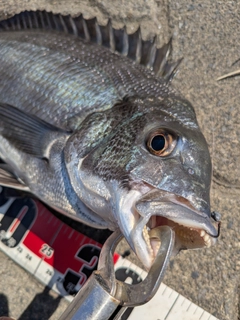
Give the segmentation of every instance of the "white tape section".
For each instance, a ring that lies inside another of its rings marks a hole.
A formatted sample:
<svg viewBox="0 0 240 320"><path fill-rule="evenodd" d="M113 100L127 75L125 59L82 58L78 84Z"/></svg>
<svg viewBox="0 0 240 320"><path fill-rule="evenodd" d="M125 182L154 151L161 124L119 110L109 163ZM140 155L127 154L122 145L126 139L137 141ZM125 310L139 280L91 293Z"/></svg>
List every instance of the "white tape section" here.
<svg viewBox="0 0 240 320"><path fill-rule="evenodd" d="M134 308L128 319L131 320L198 320L219 320L198 306L169 287L162 283L158 291L154 297L145 305ZM119 258L115 266L116 270L121 269L128 275L133 271L135 273L144 278L147 273L126 259Z"/></svg>

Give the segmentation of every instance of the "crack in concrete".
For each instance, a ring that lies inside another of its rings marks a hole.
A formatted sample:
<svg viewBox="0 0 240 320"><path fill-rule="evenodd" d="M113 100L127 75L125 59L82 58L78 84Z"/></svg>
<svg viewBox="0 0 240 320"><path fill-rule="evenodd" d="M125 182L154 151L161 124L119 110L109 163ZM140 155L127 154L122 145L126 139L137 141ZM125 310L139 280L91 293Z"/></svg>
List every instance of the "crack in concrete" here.
<svg viewBox="0 0 240 320"><path fill-rule="evenodd" d="M218 173L217 172L213 172L213 181L217 184L223 186L227 188L238 189L240 189L240 185L238 184L230 183L226 178L222 176Z"/></svg>

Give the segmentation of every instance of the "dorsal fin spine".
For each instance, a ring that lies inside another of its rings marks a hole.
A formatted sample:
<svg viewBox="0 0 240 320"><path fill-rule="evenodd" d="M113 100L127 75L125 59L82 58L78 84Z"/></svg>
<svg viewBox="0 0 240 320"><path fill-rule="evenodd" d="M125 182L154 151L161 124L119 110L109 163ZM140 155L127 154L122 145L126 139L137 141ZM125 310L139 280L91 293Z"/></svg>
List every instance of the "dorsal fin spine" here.
<svg viewBox="0 0 240 320"><path fill-rule="evenodd" d="M111 21L109 20L108 24L109 30L110 47L110 49L113 51L117 50L116 49L114 34Z"/></svg>
<svg viewBox="0 0 240 320"><path fill-rule="evenodd" d="M149 51L147 66L147 67L152 68L155 60L157 47L156 46L156 35L155 37Z"/></svg>
<svg viewBox="0 0 240 320"><path fill-rule="evenodd" d="M172 44L172 39L160 48L157 48L156 43L156 38L152 41L142 41L140 26L135 33L128 35L125 28L118 30L113 28L110 19L106 26L99 26L96 18L87 20L81 15L73 19L70 15L66 16L58 15L44 11L26 11L4 21L0 21L0 30L11 30L32 29L36 28L61 31L65 33L81 37L87 41L91 41L104 46L109 47L111 51L116 52L116 51L153 70L157 76L165 77L166 81L170 81L176 72L181 60L171 63L168 60L171 52Z"/></svg>
<svg viewBox="0 0 240 320"><path fill-rule="evenodd" d="M33 13L34 19L34 20L36 28L39 28L38 21L36 14L36 12Z"/></svg>
<svg viewBox="0 0 240 320"><path fill-rule="evenodd" d="M102 35L98 22L97 24L97 19L95 19L95 25L96 35L97 43L98 45L102 45Z"/></svg>
<svg viewBox="0 0 240 320"><path fill-rule="evenodd" d="M129 51L129 42L128 35L126 31L126 27L124 25L123 40L123 44L122 55L127 56Z"/></svg>
<svg viewBox="0 0 240 320"><path fill-rule="evenodd" d="M59 15L61 25L62 25L64 32L64 33L68 33L68 30L64 21L63 16Z"/></svg>
<svg viewBox="0 0 240 320"><path fill-rule="evenodd" d="M83 27L85 38L86 41L90 41L90 36L89 32L85 19L82 17L81 21L82 20Z"/></svg>
<svg viewBox="0 0 240 320"><path fill-rule="evenodd" d="M29 27L31 30L33 28L32 21L30 18L30 16L31 15L27 14Z"/></svg>
<svg viewBox="0 0 240 320"><path fill-rule="evenodd" d="M142 48L142 42L141 31L140 26L137 31L137 39L136 54L136 62L139 63L140 63L142 55L141 56Z"/></svg>
<svg viewBox="0 0 240 320"><path fill-rule="evenodd" d="M44 28L45 26L44 27L43 13L41 10L39 13L40 15L41 27Z"/></svg>
<svg viewBox="0 0 240 320"><path fill-rule="evenodd" d="M57 16L53 15L53 19L55 26L56 30L60 30L59 29L58 23Z"/></svg>
<svg viewBox="0 0 240 320"><path fill-rule="evenodd" d="M76 25L72 17L70 16L69 15L69 19L73 32L73 34L76 36L78 36L78 33Z"/></svg>

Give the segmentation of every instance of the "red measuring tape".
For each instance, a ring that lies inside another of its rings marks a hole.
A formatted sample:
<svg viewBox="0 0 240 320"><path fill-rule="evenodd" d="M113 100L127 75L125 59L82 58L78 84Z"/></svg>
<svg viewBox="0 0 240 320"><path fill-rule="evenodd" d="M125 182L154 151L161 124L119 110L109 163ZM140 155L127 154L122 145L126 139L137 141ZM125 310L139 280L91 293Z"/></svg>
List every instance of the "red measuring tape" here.
<svg viewBox="0 0 240 320"><path fill-rule="evenodd" d="M0 249L42 282L52 288L60 294L69 297L75 295L91 274L96 269L101 248L104 242L111 232L102 230L96 230L64 218L82 230L82 233L76 230L62 221L45 206L40 201L26 197L13 197L8 195L9 189L1 187L0 200ZM119 258L119 254L114 254L114 264Z"/></svg>

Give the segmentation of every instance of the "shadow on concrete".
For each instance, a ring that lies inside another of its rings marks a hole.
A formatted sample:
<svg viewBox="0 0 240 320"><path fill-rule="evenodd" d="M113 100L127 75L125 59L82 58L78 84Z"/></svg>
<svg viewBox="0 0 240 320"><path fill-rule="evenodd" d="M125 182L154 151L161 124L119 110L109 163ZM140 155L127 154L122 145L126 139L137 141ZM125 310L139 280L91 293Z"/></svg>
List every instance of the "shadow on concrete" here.
<svg viewBox="0 0 240 320"><path fill-rule="evenodd" d="M47 287L45 287L42 293L36 295L32 301L26 309L18 319L19 320L48 320L51 316L56 310L62 298L63 297L59 296L56 298L52 297L49 293L51 289Z"/></svg>
<svg viewBox="0 0 240 320"><path fill-rule="evenodd" d="M0 293L0 316L9 316L8 300L6 296L2 293Z"/></svg>

